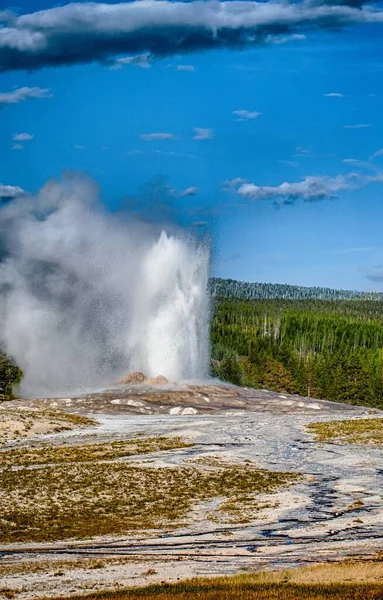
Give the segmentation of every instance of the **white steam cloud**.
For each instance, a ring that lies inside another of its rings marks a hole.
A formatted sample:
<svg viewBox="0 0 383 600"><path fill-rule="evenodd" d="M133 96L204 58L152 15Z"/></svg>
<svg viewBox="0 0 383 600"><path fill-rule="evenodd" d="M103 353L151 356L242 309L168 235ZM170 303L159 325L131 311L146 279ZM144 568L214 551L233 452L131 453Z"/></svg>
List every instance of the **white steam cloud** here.
<svg viewBox="0 0 383 600"><path fill-rule="evenodd" d="M54 180L48 182L35 197L20 196L0 209L0 345L24 371L21 393L31 396L59 395L85 391L115 382L120 376L131 370L140 370L149 376L164 375L172 381L207 377L209 353L208 332L209 305L207 291L209 252L205 243L198 241L186 232L143 222L131 216L109 213L99 201L97 185L83 175L66 174L61 182Z"/></svg>

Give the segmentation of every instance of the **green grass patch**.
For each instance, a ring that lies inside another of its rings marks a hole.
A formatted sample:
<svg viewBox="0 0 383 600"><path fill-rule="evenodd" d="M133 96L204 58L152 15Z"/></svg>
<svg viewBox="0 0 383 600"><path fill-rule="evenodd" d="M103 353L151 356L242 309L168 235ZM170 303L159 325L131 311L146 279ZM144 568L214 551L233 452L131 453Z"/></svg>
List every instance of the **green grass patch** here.
<svg viewBox="0 0 383 600"><path fill-rule="evenodd" d="M316 436L317 441L341 444L358 444L383 445L383 419L377 418L371 418L367 419L355 419L340 421L333 421L313 423L306 426L307 430Z"/></svg>

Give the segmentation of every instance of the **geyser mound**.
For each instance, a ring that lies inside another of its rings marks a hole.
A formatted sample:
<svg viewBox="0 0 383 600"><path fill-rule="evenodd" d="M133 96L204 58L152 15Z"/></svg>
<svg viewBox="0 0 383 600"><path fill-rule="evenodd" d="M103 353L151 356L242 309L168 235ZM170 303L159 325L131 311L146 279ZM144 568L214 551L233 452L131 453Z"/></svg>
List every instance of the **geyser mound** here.
<svg viewBox="0 0 383 600"><path fill-rule="evenodd" d="M151 378L161 374L172 381L206 378L208 374L209 350L209 303L207 290L209 261L209 247L185 231L143 222L131 216L111 213L100 204L96 183L83 176L67 175L62 182L49 181L35 197L23 196L0 208L0 345L24 371L21 393L31 396L60 395L90 390L116 381L128 371L142 371Z"/></svg>

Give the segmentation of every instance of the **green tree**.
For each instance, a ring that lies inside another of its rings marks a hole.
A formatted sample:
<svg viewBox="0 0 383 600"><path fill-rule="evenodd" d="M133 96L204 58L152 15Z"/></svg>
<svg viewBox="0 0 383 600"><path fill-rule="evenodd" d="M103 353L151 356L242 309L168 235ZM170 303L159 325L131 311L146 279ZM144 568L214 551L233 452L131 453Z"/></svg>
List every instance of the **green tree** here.
<svg viewBox="0 0 383 600"><path fill-rule="evenodd" d="M222 360L218 369L218 377L223 380L231 383L237 385L242 385L243 381L243 374L241 366L237 356L232 353L228 353Z"/></svg>
<svg viewBox="0 0 383 600"><path fill-rule="evenodd" d="M217 345L215 360L218 369L229 351L240 357L240 365L243 374L242 384L290 392L297 392L302 395L344 402L351 402L376 407L383 407L383 303L380 295L351 294L344 300L347 295L337 294L323 288L302 288L296 296L293 286L274 286L272 290L265 284L244 284L230 280L222 288L220 279L220 291L232 296L216 298L211 329L212 344ZM238 365L228 364L221 372L220 378L225 378L225 368L232 379L232 371L239 371ZM236 382L240 379L237 373Z"/></svg>
<svg viewBox="0 0 383 600"><path fill-rule="evenodd" d="M20 383L22 376L22 371L13 363L10 360L5 354L0 353L0 401L5 400L9 400L14 397L13 392L13 388L16 384Z"/></svg>
<svg viewBox="0 0 383 600"><path fill-rule="evenodd" d="M289 371L285 368L283 364L273 359L267 359L261 377L261 382L264 388L275 390L279 392L294 393L296 392L296 384L293 380Z"/></svg>
<svg viewBox="0 0 383 600"><path fill-rule="evenodd" d="M360 357L355 353L348 357L347 361L343 364L339 363L334 373L333 385L332 388L333 400L360 405L373 405L373 381L368 371L364 365Z"/></svg>

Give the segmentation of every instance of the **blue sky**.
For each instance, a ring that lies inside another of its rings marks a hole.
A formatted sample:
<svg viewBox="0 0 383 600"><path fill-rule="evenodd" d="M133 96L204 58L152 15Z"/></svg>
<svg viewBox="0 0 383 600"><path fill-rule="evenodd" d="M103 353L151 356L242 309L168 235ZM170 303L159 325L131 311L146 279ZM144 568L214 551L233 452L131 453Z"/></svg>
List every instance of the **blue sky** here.
<svg viewBox="0 0 383 600"><path fill-rule="evenodd" d="M109 52L98 61L88 57L53 65L51 55L41 53L38 65L29 66L30 56L7 54L1 43L6 28L25 33L8 15L0 29L0 117L0 184L34 193L51 177L59 177L63 169L84 170L98 181L105 203L114 209L124 198L143 194L143 186L154 192L159 188L176 209L177 219L213 236L213 275L248 280L373 290L383 290L383 202L383 123L382 114L383 80L382 42L383 18L367 24L354 23L343 29L297 29L264 38L256 45L245 43L240 51L223 42L222 47L200 47L160 52L148 41L148 50ZM20 15L54 7L54 3L30 0L9 8Z"/></svg>

